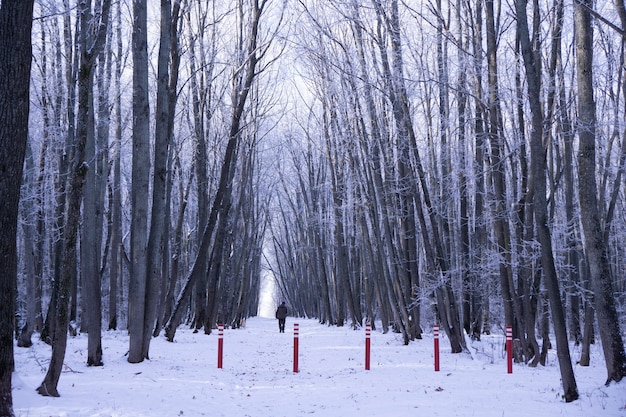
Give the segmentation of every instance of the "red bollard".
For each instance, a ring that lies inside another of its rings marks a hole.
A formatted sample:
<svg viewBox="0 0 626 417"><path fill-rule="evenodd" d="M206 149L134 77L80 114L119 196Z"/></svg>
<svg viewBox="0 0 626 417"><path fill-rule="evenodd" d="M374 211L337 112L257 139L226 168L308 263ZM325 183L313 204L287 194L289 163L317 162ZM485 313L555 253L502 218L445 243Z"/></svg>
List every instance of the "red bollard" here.
<svg viewBox="0 0 626 417"><path fill-rule="evenodd" d="M434 334L434 368L435 372L441 371L440 370L440 363L439 342L439 325L435 323L433 332Z"/></svg>
<svg viewBox="0 0 626 417"><path fill-rule="evenodd" d="M512 326L507 326L506 329L506 340L507 362L507 374L511 374L513 369L512 366L513 361L512 358L513 354L512 350Z"/></svg>
<svg viewBox="0 0 626 417"><path fill-rule="evenodd" d="M223 345L224 325L219 323L218 328L218 352L217 365L218 369L222 369L223 365Z"/></svg>
<svg viewBox="0 0 626 417"><path fill-rule="evenodd" d="M371 323L367 322L369 323L366 323L365 342L365 370L370 370L370 359L371 347L370 343L371 331Z"/></svg>
<svg viewBox="0 0 626 417"><path fill-rule="evenodd" d="M294 323L294 349L293 356L294 354L293 365L293 372L298 374L299 370L298 362L299 344L299 325L298 323Z"/></svg>

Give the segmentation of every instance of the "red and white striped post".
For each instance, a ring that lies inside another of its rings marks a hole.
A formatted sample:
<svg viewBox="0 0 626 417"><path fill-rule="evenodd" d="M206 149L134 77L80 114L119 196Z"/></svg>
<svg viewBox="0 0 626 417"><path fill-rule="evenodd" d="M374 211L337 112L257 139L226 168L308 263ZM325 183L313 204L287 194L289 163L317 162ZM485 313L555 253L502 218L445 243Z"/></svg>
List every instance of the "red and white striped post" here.
<svg viewBox="0 0 626 417"><path fill-rule="evenodd" d="M294 323L294 341L293 362L293 372L298 374L299 370L298 358L299 354L299 325L298 323Z"/></svg>
<svg viewBox="0 0 626 417"><path fill-rule="evenodd" d="M371 323L366 323L365 340L365 370L370 370L370 365L371 343Z"/></svg>
<svg viewBox="0 0 626 417"><path fill-rule="evenodd" d="M439 342L439 325L435 323L433 331L434 335L434 368L435 372L441 371L440 370L440 363Z"/></svg>
<svg viewBox="0 0 626 417"><path fill-rule="evenodd" d="M512 357L513 357L512 338L513 331L512 330L512 326L506 326L506 340L507 362L507 374L511 374L513 370L512 365L513 362Z"/></svg>
<svg viewBox="0 0 626 417"><path fill-rule="evenodd" d="M222 324L218 324L218 352L217 365L218 369L222 369L223 365L223 343L224 329L224 325Z"/></svg>

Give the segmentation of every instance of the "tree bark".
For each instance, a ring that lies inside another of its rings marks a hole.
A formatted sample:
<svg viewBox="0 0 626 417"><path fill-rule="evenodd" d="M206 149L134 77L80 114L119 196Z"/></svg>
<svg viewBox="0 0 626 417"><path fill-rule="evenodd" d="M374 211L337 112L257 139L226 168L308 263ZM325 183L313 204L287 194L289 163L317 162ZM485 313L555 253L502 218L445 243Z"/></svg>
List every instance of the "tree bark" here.
<svg viewBox="0 0 626 417"><path fill-rule="evenodd" d="M526 75L530 107L532 119L531 126L531 170L533 193L533 208L538 239L541 246L541 262L549 298L557 346L557 353L560 369L565 401L570 402L578 399L578 392L570 355L565 315L560 296L559 283L554 263L547 207L546 188L546 154L543 143L543 127L544 123L540 98L540 76L530 40L526 11L527 0L516 0L516 12L519 36Z"/></svg>
<svg viewBox="0 0 626 417"><path fill-rule="evenodd" d="M574 16L578 92L579 96L578 107L578 133L579 137L578 168L579 190L582 228L584 233L584 244L589 266L591 285L594 291L595 309L607 371L606 385L613 381L618 382L626 375L626 355L622 338L612 285L612 274L600 216L600 205L597 199L596 164L596 106L593 94L593 28L590 11L592 4L589 0L581 0L575 3Z"/></svg>
<svg viewBox="0 0 626 417"><path fill-rule="evenodd" d="M157 310L163 271L163 257L166 252L165 229L169 227L169 222L166 222L167 181L168 177L167 172L168 159L172 128L170 122L171 108L175 107L175 102L171 100L169 80L170 79L169 66L171 54L172 19L171 0L161 0L161 20L160 43L158 59L156 117L154 151L154 168L152 192L153 196L151 219L147 251L148 271L147 269L145 312L143 328L143 347L142 356L149 360L149 347L157 316Z"/></svg>
<svg viewBox="0 0 626 417"><path fill-rule="evenodd" d="M84 184L83 206L83 220L81 238L81 278L84 288L84 303L86 327L88 334L88 344L87 365L92 366L102 366L101 325L102 316L101 305L101 288L100 265L102 217L101 210L102 202L100 198L99 159L96 143L94 97L94 72L96 60L104 46L108 27L111 0L106 0L102 3L101 16L93 16L91 0L84 2L79 10L81 47L78 80L78 101L77 142L85 144L83 161L89 161Z"/></svg>
<svg viewBox="0 0 626 417"><path fill-rule="evenodd" d="M558 108L559 132L562 136L564 145L563 154L563 177L564 185L566 222L568 226L567 235L567 263L569 267L569 278L572 286L580 286L583 266L579 247L581 246L580 223L576 218L577 214L575 208L575 183L574 144L575 136L569 113L570 107L567 102L565 88L560 88L558 94ZM556 5L555 30L551 41L556 45L554 50L556 55L557 76L562 83L565 76L561 56L561 48L564 13L564 0L557 0ZM578 345L582 340L580 313L581 307L581 291L576 290L569 292L570 304L570 322L569 326L570 338Z"/></svg>
<svg viewBox="0 0 626 417"><path fill-rule="evenodd" d="M146 359L145 332L148 271L148 247L149 193L150 171L151 166L150 157L150 122L147 39L147 0L133 0L133 13L134 19L132 39L133 71L133 152L131 197L132 201L131 228L131 272L129 290L128 330L130 335L128 362L133 363L138 363Z"/></svg>
<svg viewBox="0 0 626 417"><path fill-rule="evenodd" d="M119 283L122 276L122 222L121 171L122 129L121 79L122 73L122 62L118 58L115 69L115 135L113 150L113 172L110 189L110 211L111 225L110 229L111 251L109 270L109 305L108 330L116 330L118 325L118 297ZM121 6L118 2L116 9L116 53L118 57L122 55Z"/></svg>
<svg viewBox="0 0 626 417"><path fill-rule="evenodd" d="M62 251L58 289L56 297L56 313L54 330L52 340L52 355L48 371L43 381L37 390L42 396L60 396L57 388L64 360L67 342L67 331L69 322L68 307L71 286L76 280L77 241L83 193L83 188L89 167L85 160L87 142L93 139L93 77L92 70L97 53L91 56L85 43L81 52L81 59L79 75L79 112L76 142L72 149L71 165L67 188L67 203L65 207L64 226L62 236ZM102 5L103 15L94 23L91 14L91 2L82 3L79 13L82 24L81 31L89 31L92 24L98 24L99 30L93 40L93 51L98 51L104 44L111 0L105 0ZM95 349L101 348L98 341ZM100 277L96 267L96 278ZM84 42L88 38L85 34Z"/></svg>
<svg viewBox="0 0 626 417"><path fill-rule="evenodd" d="M209 129L205 126L205 114L208 119L206 123L210 125L213 109L206 109L211 104L211 93L205 93L211 90L213 79L214 59L212 55L207 65L205 55L200 51L200 70L197 69L196 60L196 44L203 51L205 30L200 30L198 34L189 33L189 63L191 75L190 82L192 100L193 130L195 143L194 150L194 171L196 186L196 193L198 201L197 228L200 232L206 227L210 202L209 195L210 188L207 158L207 142L206 133ZM193 296L194 300L193 321L192 325L196 330L200 329L208 314L206 310L207 288L207 274L202 274L196 283ZM196 233L197 246L201 246L202 233ZM203 11L203 19L205 19L207 11ZM208 104L202 97L208 97ZM205 78L208 85L204 85ZM211 40L215 42L214 35ZM205 270L207 265L202 266Z"/></svg>
<svg viewBox="0 0 626 417"><path fill-rule="evenodd" d="M513 299L515 295L510 285L512 280L511 261L510 234L506 210L506 183L504 177L505 162L502 156L503 151L502 122L497 63L497 48L495 27L494 0L485 0L488 72L488 87L489 91L488 102L488 135L491 148L490 160L491 180L494 191L494 231L497 244L497 250L501 257L499 265L500 283L504 306L505 324L513 327L515 319Z"/></svg>
<svg viewBox="0 0 626 417"><path fill-rule="evenodd" d="M475 113L474 120L475 148L473 168L472 173L475 177L474 208L474 220L475 224L474 231L472 263L475 270L474 275L474 282L479 288L474 290L479 292L483 302L482 310L483 314L479 319L483 322L482 332L490 335L489 314L489 302L488 283L483 283L482 276L484 253L487 246L487 237L485 209L485 190L486 186L485 163L485 158L487 143L487 136L485 130L485 116L486 112L482 78L483 68L483 1L481 0L476 3L472 48L474 55L474 63L473 67L476 80L473 88Z"/></svg>
<svg viewBox="0 0 626 417"><path fill-rule="evenodd" d="M0 195L3 202L0 206L0 368L0 415L13 417L12 386L11 380L14 367L13 350L15 302L17 279L17 255L16 240L18 211L23 165L28 135L29 95L32 45L31 40L33 0L3 0L0 5Z"/></svg>

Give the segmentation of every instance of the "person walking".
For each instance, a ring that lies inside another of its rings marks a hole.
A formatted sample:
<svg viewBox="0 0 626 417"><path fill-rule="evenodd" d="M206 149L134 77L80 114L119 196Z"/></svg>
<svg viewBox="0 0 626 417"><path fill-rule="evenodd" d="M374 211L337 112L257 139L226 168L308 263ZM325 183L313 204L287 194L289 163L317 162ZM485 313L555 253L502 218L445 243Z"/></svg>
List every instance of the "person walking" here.
<svg viewBox="0 0 626 417"><path fill-rule="evenodd" d="M275 315L278 320L279 327L279 331L280 333L284 333L285 329L285 325L287 313L287 308L284 301L279 305L279 306L276 311Z"/></svg>

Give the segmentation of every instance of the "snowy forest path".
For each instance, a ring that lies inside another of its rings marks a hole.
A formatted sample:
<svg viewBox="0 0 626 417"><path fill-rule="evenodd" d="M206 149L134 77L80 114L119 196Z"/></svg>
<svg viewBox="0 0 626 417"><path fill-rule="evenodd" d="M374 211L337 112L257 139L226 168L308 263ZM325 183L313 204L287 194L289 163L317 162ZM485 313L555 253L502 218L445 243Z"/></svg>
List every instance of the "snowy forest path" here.
<svg viewBox="0 0 626 417"><path fill-rule="evenodd" d="M441 372L433 372L432 335L425 334L424 339L404 346L400 334L372 331L371 372L364 369L364 329L321 325L317 320L288 317L285 333L279 333L277 319L249 318L243 328L224 330L223 369L217 369L218 331L206 335L182 326L172 344L163 337L155 338L151 344L151 359L138 364L129 364L127 360L128 336L126 331L103 332L104 367L86 367L87 334L68 338L68 350L59 387L61 398L42 397L35 392L48 359L50 347L39 340L30 348L16 348L16 371L13 376L16 417L85 416L95 417L250 416L294 417L312 414L325 417L362 415L407 417L416 415L443 416L520 417L531 415L566 415L574 417L623 415L626 398L622 385L604 387L604 370L603 366L577 367L576 372L582 397L574 404L566 405L559 397L559 377L554 353L546 367L532 368L516 364L513 375L507 375L505 362L499 354L503 338L495 335L482 341L475 360L468 354L451 354L442 342ZM299 373L293 373L293 324L299 323ZM601 347L593 345L593 363L600 363Z"/></svg>
<svg viewBox="0 0 626 417"><path fill-rule="evenodd" d="M272 373L293 372L294 348L294 324L299 322L299 350L298 355L300 371L307 372L335 373L343 370L350 374L354 368L364 369L364 331L360 332L348 327L343 328L330 327L320 324L316 320L288 317L284 333L279 333L277 319L257 318L249 319L243 329L224 330L224 368L232 367L243 372L267 373L270 380ZM239 355L243 351L246 355Z"/></svg>

